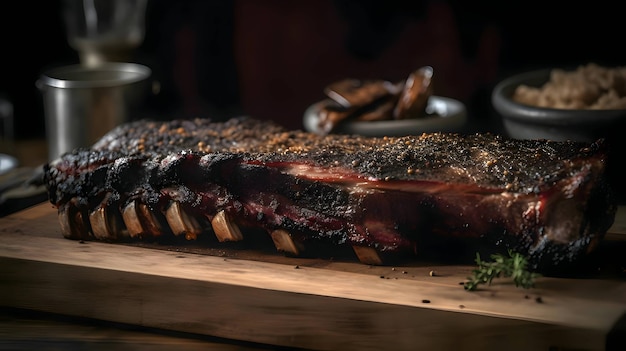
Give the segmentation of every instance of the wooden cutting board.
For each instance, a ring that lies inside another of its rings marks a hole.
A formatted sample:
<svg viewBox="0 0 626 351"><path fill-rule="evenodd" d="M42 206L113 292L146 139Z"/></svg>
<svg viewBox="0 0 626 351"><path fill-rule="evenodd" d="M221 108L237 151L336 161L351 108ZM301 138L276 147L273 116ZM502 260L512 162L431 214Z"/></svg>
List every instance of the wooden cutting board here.
<svg viewBox="0 0 626 351"><path fill-rule="evenodd" d="M353 260L290 258L276 252L238 249L226 246L204 249L195 247L143 246L73 241L62 237L54 208L45 203L0 219L0 305L163 329L288 347L327 350L501 349L520 350L624 350L626 335L626 278L612 271L579 277L563 278L541 277L533 290L517 288L507 280L499 280L477 292L464 291L462 284L471 273L473 265L453 265L428 262L409 262L392 266L368 266ZM626 210L622 207L605 243L606 253L618 258L626 256Z"/></svg>

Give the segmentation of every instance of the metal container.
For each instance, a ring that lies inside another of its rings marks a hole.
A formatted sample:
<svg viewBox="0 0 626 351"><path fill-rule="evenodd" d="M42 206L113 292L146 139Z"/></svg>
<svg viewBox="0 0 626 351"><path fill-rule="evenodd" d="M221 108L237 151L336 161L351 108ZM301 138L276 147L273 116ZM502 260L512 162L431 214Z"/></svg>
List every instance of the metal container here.
<svg viewBox="0 0 626 351"><path fill-rule="evenodd" d="M146 96L150 90L149 80L152 73L149 67L132 63L107 63L94 67L87 67L79 64L60 67L44 72L36 84L42 93L45 118L49 160L54 160L64 153L80 147L89 147L110 130L123 123L136 119Z"/></svg>

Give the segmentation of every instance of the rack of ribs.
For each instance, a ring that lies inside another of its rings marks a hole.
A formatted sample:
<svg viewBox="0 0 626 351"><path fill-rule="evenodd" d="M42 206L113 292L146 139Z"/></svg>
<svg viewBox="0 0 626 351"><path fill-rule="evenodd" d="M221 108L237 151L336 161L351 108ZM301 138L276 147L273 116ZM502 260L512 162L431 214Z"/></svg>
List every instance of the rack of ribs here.
<svg viewBox="0 0 626 351"><path fill-rule="evenodd" d="M411 136L374 138L349 135L316 135L297 130L287 130L271 122L242 117L216 123L208 119L130 122L115 128L90 148L77 149L44 166L44 178L51 203L56 207L63 236L70 239L116 242L155 240L170 237L196 239L200 236L212 236L222 242L246 240L246 236L268 233L278 251L295 256L323 253L324 248L346 248L365 264L385 264L399 257L447 257L448 253L469 251L487 254L512 250L528 256L531 269L546 272L567 267L592 252L614 221L616 205L605 177L606 146L602 139L592 143L560 142L541 140L515 140L488 133L467 134L434 133Z"/></svg>

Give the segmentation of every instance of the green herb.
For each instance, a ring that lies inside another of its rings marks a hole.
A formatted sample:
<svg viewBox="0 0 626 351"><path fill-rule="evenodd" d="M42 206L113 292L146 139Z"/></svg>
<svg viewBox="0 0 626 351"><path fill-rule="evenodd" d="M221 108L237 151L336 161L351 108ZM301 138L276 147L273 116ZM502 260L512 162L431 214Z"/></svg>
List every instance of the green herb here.
<svg viewBox="0 0 626 351"><path fill-rule="evenodd" d="M540 274L527 270L528 263L526 258L521 254L513 252L509 250L509 257L499 254L491 255L491 262L481 260L480 256L477 252L475 261L479 268L473 269L473 274L464 285L465 289L471 291L476 290L480 284L485 284L490 285L493 279L501 277L507 278L511 278L517 287L521 287L527 289L533 287L536 278L540 277Z"/></svg>

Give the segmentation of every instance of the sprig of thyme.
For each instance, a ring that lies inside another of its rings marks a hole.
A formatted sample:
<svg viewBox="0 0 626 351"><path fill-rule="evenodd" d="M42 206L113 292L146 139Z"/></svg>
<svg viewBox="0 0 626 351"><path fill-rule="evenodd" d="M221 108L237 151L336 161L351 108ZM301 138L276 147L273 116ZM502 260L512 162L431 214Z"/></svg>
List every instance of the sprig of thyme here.
<svg viewBox="0 0 626 351"><path fill-rule="evenodd" d="M535 280L542 275L532 272L527 269L528 262L525 256L521 254L513 252L509 250L509 257L499 254L492 254L490 262L481 260L479 253L477 253L475 261L478 267L472 271L472 276L468 277L468 281L464 285L465 289L471 291L476 290L480 284L484 284L491 285L492 280L500 277L511 278L517 287L521 287L526 289L534 287Z"/></svg>

